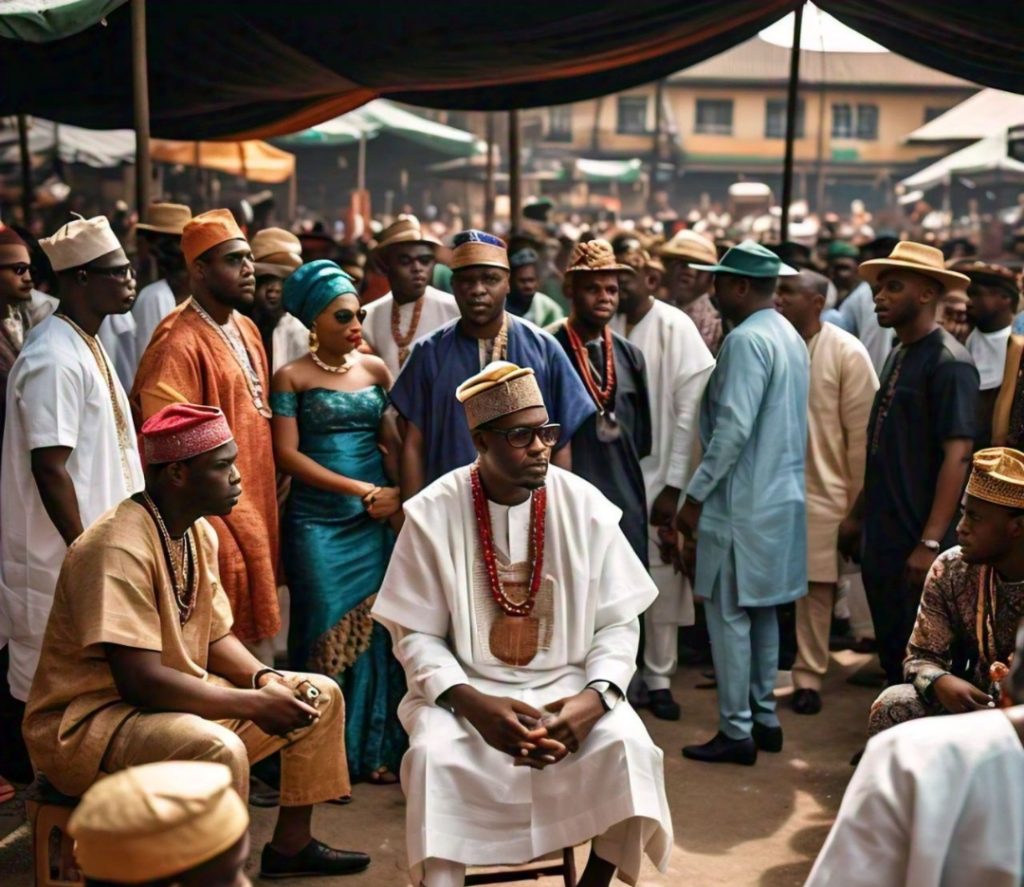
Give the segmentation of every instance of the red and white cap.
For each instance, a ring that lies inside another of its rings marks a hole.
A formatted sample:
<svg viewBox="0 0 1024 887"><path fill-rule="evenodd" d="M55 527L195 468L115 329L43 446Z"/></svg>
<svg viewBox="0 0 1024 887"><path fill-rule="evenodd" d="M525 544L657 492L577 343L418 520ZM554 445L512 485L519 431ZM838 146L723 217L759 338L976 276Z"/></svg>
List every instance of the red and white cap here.
<svg viewBox="0 0 1024 887"><path fill-rule="evenodd" d="M146 420L142 427L142 434L145 460L147 464L158 464L183 461L213 450L234 438L222 411L216 407L183 403L174 403L163 408Z"/></svg>

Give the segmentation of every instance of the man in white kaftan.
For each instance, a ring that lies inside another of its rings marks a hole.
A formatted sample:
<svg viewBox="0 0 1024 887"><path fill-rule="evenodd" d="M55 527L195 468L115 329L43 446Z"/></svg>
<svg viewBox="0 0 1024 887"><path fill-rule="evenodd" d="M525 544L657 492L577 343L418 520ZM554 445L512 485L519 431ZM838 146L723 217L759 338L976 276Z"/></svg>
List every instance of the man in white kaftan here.
<svg viewBox="0 0 1024 887"><path fill-rule="evenodd" d="M102 316L129 308L135 292L131 277L110 274L128 263L105 218L73 221L54 236L40 242L61 278L62 299L60 309L32 330L9 375L0 485L0 583L9 630L11 694L18 700L25 701L33 679L57 579L69 542L112 506L143 488L144 481L127 397L96 334ZM41 490L45 485L51 510L44 506ZM62 496L68 482L74 488Z"/></svg>
<svg viewBox="0 0 1024 887"><path fill-rule="evenodd" d="M550 425L532 371L497 362L473 379L512 372L512 382L494 381L491 391L465 402L481 462L446 474L405 504L406 521L372 614L391 631L395 654L405 667L410 689L398 712L410 736L410 748L402 764L402 782L407 798L407 843L412 882L430 887L461 885L466 865L519 864L593 838L593 853L582 883L607 884L616 868L620 879L635 885L645 852L663 872L672 846L672 827L663 784L663 757L623 695L635 669L640 615L655 598L655 588L618 526L620 511L584 480L553 467L544 472L558 428ZM532 453L533 488L547 490L542 580L532 613L536 621L532 658L513 666L500 648L499 622L508 618L492 596L474 501L472 473L478 470L493 536L493 550L509 597L530 583L511 584L517 568L529 576L533 552L530 543L532 497L511 505L494 502L488 462L500 447L516 447L503 432L525 433L531 440L505 454ZM548 726L551 736L568 736L566 747L549 759L516 747L504 751L483 736L478 719L454 700L461 689L498 706L511 706L522 724ZM591 730L556 733L553 713L572 705L597 706ZM500 403L478 420L488 393ZM522 713L534 710L545 717L536 721Z"/></svg>
<svg viewBox="0 0 1024 887"><path fill-rule="evenodd" d="M615 258L636 268L637 274L620 276L620 312L613 322L613 328L641 350L647 365L648 392L651 408L653 450L641 463L651 515L649 530L649 552L650 574L658 589L658 597L644 615L645 627L643 680L651 693L650 708L656 716L671 720L679 719L679 708L671 697L670 684L678 664L678 627L695 624L693 592L688 578L663 556L665 544L658 532L672 525L682 490L686 488L692 474L698 431L698 416L701 399L716 362L693 321L683 311L653 297L660 275L652 259L638 247L617 252Z"/></svg>

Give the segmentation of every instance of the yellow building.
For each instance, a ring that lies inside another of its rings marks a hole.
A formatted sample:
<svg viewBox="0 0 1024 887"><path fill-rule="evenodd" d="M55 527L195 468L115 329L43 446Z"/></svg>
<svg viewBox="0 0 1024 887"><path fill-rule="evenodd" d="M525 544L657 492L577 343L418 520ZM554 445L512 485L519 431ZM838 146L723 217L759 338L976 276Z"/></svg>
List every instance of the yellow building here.
<svg viewBox="0 0 1024 887"><path fill-rule="evenodd" d="M575 159L642 159L647 174L642 182L622 185L619 195L627 212L648 201L653 160L658 159L653 188L668 190L674 205L683 208L704 199L723 200L729 185L742 179L764 181L779 194L786 125L786 93L791 51L756 38L659 82L590 101L523 112L524 143L529 151L529 169L542 172L561 162L564 172L546 184L541 177L542 190L556 191L581 178L572 171ZM890 53L822 53L802 51L800 62L800 91L795 148L795 198L807 198L812 206L844 212L855 197L876 208L892 201L892 184L932 160L941 149L905 144L906 135L978 90L977 86Z"/></svg>

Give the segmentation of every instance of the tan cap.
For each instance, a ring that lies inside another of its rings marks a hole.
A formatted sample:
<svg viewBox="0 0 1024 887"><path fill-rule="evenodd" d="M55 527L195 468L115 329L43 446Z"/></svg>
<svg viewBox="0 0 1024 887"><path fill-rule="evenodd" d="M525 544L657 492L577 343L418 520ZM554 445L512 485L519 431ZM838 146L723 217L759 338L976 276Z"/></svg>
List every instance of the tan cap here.
<svg viewBox="0 0 1024 887"><path fill-rule="evenodd" d="M1024 509L1024 453L1006 447L995 447L978 451L973 458L973 467L966 489L967 495L1013 509Z"/></svg>
<svg viewBox="0 0 1024 887"><path fill-rule="evenodd" d="M58 272L82 266L123 247L111 228L108 219L104 216L98 216L90 219L74 214L78 217L66 224L50 237L41 239L39 244L49 260L54 271Z"/></svg>
<svg viewBox="0 0 1024 887"><path fill-rule="evenodd" d="M390 246L401 243L422 243L437 247L441 247L441 242L422 227L418 219L410 214L400 218L381 232L376 245L372 251L373 255L380 255Z"/></svg>
<svg viewBox="0 0 1024 887"><path fill-rule="evenodd" d="M870 284L874 284L882 273L891 270L909 270L933 278L942 284L944 288L964 287L970 283L970 279L965 275L955 271L946 270L942 251L934 247L909 241L904 241L896 244L889 257L869 260L861 263L858 272L860 277Z"/></svg>
<svg viewBox="0 0 1024 887"><path fill-rule="evenodd" d="M181 245L184 258L187 265L206 252L222 243L235 239L246 240L245 235L229 209L214 209L193 217L183 228Z"/></svg>
<svg viewBox="0 0 1024 887"><path fill-rule="evenodd" d="M147 231L156 233L181 236L184 226L192 219L192 212L190 207L181 204L157 202L149 205L146 215L147 221L138 223L135 227L137 231Z"/></svg>
<svg viewBox="0 0 1024 887"><path fill-rule="evenodd" d="M521 368L511 362L495 361L457 387L456 397L465 409L468 424L471 430L506 415L525 409L545 405L533 368Z"/></svg>
<svg viewBox="0 0 1024 887"><path fill-rule="evenodd" d="M616 259L613 248L607 240L596 239L590 241L579 243L575 246L570 262L565 274L577 272L607 272L628 271L635 274L635 269L629 265L619 263Z"/></svg>
<svg viewBox="0 0 1024 887"><path fill-rule="evenodd" d="M245 833L249 824L248 810L232 786L232 773L225 765L211 762L179 761L139 765L103 778L87 791L69 821L68 834L75 839L75 857L86 878L128 884L145 883L185 872L216 857L234 845Z"/></svg>
<svg viewBox="0 0 1024 887"><path fill-rule="evenodd" d="M255 263L255 276L273 276L285 279L302 264L302 246L299 238L287 230L279 228L266 228L254 235L250 243Z"/></svg>
<svg viewBox="0 0 1024 887"><path fill-rule="evenodd" d="M706 264L715 264L718 260L718 254L713 242L706 237L692 230L685 229L676 233L671 239L661 246L658 252L660 257L671 259L684 259Z"/></svg>

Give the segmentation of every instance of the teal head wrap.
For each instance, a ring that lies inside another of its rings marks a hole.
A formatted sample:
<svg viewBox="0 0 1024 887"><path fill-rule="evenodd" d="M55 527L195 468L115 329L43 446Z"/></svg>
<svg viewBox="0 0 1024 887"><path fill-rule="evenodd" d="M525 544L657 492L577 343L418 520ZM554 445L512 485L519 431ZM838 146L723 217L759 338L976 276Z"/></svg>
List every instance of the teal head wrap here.
<svg viewBox="0 0 1024 887"><path fill-rule="evenodd" d="M331 260L317 260L300 266L284 282L282 302L286 310L310 327L322 311L337 297L346 294L358 295L353 279Z"/></svg>

